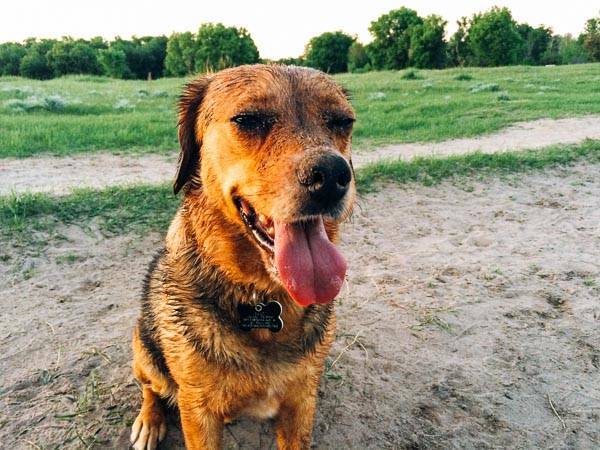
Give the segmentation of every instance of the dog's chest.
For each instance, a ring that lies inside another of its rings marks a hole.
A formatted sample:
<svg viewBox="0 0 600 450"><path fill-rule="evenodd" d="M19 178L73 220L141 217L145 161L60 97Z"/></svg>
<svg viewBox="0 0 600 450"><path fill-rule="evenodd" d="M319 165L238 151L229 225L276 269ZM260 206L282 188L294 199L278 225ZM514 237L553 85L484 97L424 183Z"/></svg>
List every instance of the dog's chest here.
<svg viewBox="0 0 600 450"><path fill-rule="evenodd" d="M254 417L260 419L270 419L276 416L279 410L281 402L280 398L273 389L269 388L262 396L249 403L241 412L242 415Z"/></svg>

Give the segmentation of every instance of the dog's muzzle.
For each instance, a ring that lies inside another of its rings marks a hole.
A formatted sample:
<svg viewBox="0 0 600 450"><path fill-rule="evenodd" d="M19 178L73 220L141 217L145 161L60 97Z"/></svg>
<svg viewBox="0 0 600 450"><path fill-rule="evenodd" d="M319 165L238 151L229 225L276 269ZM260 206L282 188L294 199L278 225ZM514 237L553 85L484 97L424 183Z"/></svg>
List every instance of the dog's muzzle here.
<svg viewBox="0 0 600 450"><path fill-rule="evenodd" d="M307 214L326 214L338 209L341 202L349 190L352 179L352 173L349 163L341 155L328 151L317 151L306 154L297 166L296 172L299 183L308 195L309 201Z"/></svg>

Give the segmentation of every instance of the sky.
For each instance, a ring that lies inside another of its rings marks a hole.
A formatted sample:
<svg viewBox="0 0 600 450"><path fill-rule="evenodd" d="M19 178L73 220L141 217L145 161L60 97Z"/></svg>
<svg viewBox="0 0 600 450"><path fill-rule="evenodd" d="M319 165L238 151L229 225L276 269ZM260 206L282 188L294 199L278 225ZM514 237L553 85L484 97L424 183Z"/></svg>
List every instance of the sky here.
<svg viewBox="0 0 600 450"><path fill-rule="evenodd" d="M518 22L527 22L533 26L544 25L552 27L555 33L578 35L583 29L587 19L600 15L600 0L507 0L503 1L473 0L449 0L443 1L421 0L392 1L388 0L298 0L294 1L238 0L172 0L157 2L145 0L5 0L0 7L0 41L21 41L28 37L57 38L64 36L88 38L99 35L105 38L157 35L185 31L197 31L201 23L221 22L229 26L243 26L250 32L262 57L274 59L302 54L308 39L323 32L340 30L355 36L364 43L371 41L368 29L370 22L392 9L404 6L414 9L422 16L436 13L448 21L448 34L456 29L455 21L461 17L486 10L495 5L509 7Z"/></svg>

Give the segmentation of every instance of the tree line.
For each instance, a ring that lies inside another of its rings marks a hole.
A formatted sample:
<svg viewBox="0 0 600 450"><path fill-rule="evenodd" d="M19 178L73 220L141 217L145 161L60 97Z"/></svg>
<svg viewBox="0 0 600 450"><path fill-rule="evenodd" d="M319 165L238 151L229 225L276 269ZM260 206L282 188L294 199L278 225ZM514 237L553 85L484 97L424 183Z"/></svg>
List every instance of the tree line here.
<svg viewBox="0 0 600 450"><path fill-rule="evenodd" d="M0 43L0 75L18 75L31 78L47 79L68 74L83 74L102 75L118 78L156 78L164 76L182 76L217 70L243 64L270 62L310 66L331 73L402 69L407 67L426 68L438 68L462 66L481 66L567 64L600 61L600 17L587 20L584 32L577 37L554 34L551 28L543 26L535 28L525 23L517 23L508 8L494 8L457 21L458 29L449 39L445 39L447 22L437 15L420 17L416 11L403 7L383 15L371 23L369 29L373 39L369 44L363 45L354 37L340 31L324 33L309 40L303 56L272 61L261 60L256 45L245 28L227 27L222 24L203 24L196 33L186 32L163 36L134 37L128 40L117 38L109 42L98 36L89 40L66 37L59 40L30 38L22 43Z"/></svg>
<svg viewBox="0 0 600 450"><path fill-rule="evenodd" d="M405 7L388 12L371 23L369 30L374 40L365 46L351 36L339 31L324 33L310 40L303 57L288 62L308 65L329 72L362 72L372 70L396 70L410 67L435 69L462 66L483 66L569 64L600 61L600 17L588 19L584 30L576 39L570 35L558 35L553 33L551 28L543 26L535 28L525 23L517 23L508 8L494 7L486 12L474 14L471 18L462 17L457 23L458 29L448 40L444 39L447 22L437 15L420 17L416 11Z"/></svg>

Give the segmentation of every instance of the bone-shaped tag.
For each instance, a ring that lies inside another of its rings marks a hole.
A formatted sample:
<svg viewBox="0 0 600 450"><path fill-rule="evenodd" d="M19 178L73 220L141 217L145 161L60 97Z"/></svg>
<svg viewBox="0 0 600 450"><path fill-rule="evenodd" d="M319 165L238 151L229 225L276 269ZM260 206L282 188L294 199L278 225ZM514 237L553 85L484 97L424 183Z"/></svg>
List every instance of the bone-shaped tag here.
<svg viewBox="0 0 600 450"><path fill-rule="evenodd" d="M259 303L255 305L241 304L238 305L239 321L239 326L242 330L247 331L258 328L265 328L275 332L280 331L283 327L283 322L280 316L282 311L282 308L280 303L276 301L270 301L266 303Z"/></svg>

